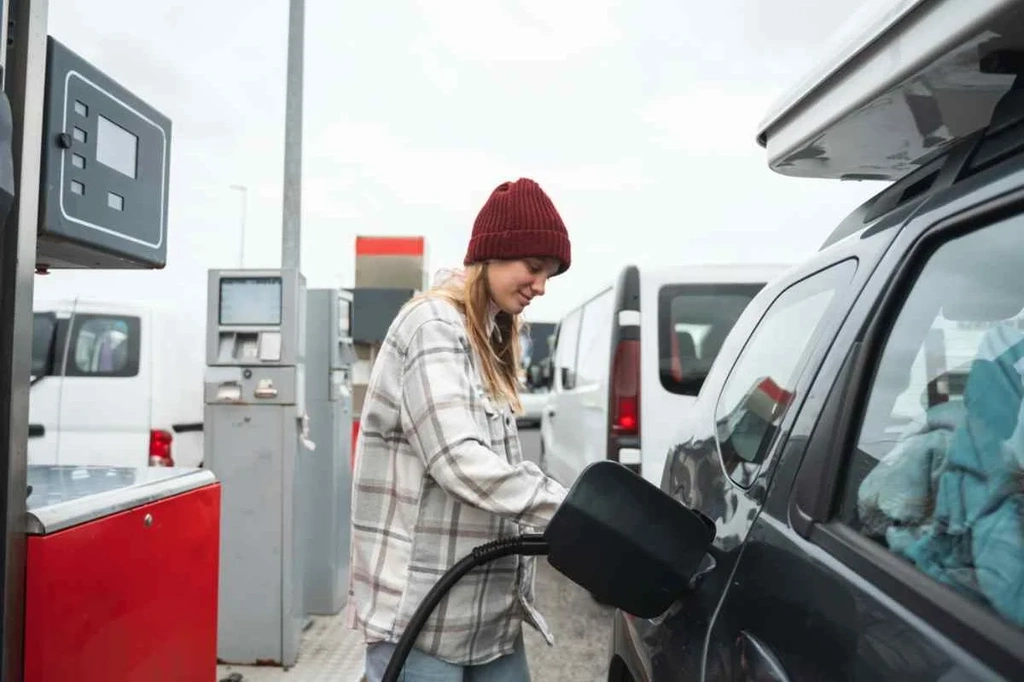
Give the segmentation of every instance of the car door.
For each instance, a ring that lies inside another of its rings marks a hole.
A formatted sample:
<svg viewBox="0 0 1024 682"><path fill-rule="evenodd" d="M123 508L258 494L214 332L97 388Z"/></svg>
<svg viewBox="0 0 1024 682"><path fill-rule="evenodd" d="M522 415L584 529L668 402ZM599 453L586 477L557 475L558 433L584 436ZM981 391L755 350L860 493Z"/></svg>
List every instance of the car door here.
<svg viewBox="0 0 1024 682"><path fill-rule="evenodd" d="M1024 281L1017 273L1024 248L1024 202L1009 212L1003 198L988 214L964 200L943 212L953 219L923 218L903 230L834 343L813 390L822 400L807 403L784 453L765 506L753 529L708 640L706 679L841 680L953 680L1022 679L1024 672L1024 497L1024 434L1021 413L1024 378Z"/></svg>
<svg viewBox="0 0 1024 682"><path fill-rule="evenodd" d="M59 320L54 310L34 311L33 320L32 362L30 385L28 457L28 464L55 464L57 459L60 401L62 379L59 375L58 357L66 330L65 320Z"/></svg>
<svg viewBox="0 0 1024 682"><path fill-rule="evenodd" d="M147 466L149 452L151 401L151 367L142 361L142 317L135 314L83 312L74 314L70 321L70 333L60 399L60 438L58 461L63 464Z"/></svg>
<svg viewBox="0 0 1024 682"><path fill-rule="evenodd" d="M852 294L858 270L855 259L834 253L819 264L810 264L803 275L768 286L750 303L727 338L684 425L685 439L668 454L662 487L685 505L701 512L715 523L717 535L710 553L712 559L690 593L684 595L671 611L655 621L633 621L637 640L643 641L652 680L697 680L702 670L703 645L720 599L728 585L754 519L763 504L766 486L781 436L790 428L795 407L803 400L814 369L823 354L821 330L833 327Z"/></svg>
<svg viewBox="0 0 1024 682"><path fill-rule="evenodd" d="M565 401L559 416L564 429L571 425L572 436L565 449L565 460L568 466L565 474L571 484L588 464L606 458L609 423L608 416L608 385L612 362L611 340L614 309L614 290L609 288L587 302L582 308L574 384L571 393L573 399Z"/></svg>
<svg viewBox="0 0 1024 682"><path fill-rule="evenodd" d="M569 313L560 323L556 338L553 362L553 392L545 407L542 417L543 458L542 465L549 475L567 486L572 479L570 462L573 454L573 445L579 434L573 430L573 424L562 416L573 411L572 403L575 399L576 362L582 309L577 309Z"/></svg>

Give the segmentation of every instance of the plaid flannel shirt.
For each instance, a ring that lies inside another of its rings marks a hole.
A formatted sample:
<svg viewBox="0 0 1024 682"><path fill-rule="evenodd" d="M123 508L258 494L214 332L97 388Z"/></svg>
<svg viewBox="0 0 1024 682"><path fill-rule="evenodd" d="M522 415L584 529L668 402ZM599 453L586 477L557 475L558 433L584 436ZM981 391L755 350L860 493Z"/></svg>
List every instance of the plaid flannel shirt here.
<svg viewBox="0 0 1024 682"><path fill-rule="evenodd" d="M515 419L508 405L499 405L485 392L460 312L442 299L428 299L407 306L393 322L374 364L363 409L357 448L353 490L350 589L350 625L363 631L366 642L397 642L418 605L444 572L478 545L545 527L567 491L522 457ZM478 567L461 579L435 609L415 645L429 655L460 665L480 665L512 652L524 621L539 630L550 645L554 641L543 618L534 606L535 558L511 556Z"/></svg>

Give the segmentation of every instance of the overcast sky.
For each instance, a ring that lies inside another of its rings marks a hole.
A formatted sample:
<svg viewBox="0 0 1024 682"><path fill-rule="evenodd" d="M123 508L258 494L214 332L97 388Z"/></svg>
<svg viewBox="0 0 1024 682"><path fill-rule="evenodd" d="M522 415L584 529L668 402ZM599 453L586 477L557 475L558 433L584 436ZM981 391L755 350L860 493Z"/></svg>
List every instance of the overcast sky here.
<svg viewBox="0 0 1024 682"><path fill-rule="evenodd" d="M474 215L493 188L503 180L531 176L546 189L563 215L573 243L573 268L530 308L529 319L551 320L607 282L626 264L663 265L708 262L793 262L813 251L847 212L881 186L783 178L768 171L763 150L754 143L758 124L772 103L820 59L827 39L846 25L860 3L849 0L720 0L710 3L657 0L392 0L376 4L307 0L302 269L311 287L353 285L355 235L425 235L431 270L461 263ZM184 298L200 315L205 301L205 269L239 265L242 196L229 185L248 186L245 266L273 267L279 263L288 0L219 0L153 3L134 0L62 0L50 3L50 33L173 120L169 224L169 266L163 271L138 273L60 272L36 279L37 296L51 296L80 286L83 296L134 300Z"/></svg>

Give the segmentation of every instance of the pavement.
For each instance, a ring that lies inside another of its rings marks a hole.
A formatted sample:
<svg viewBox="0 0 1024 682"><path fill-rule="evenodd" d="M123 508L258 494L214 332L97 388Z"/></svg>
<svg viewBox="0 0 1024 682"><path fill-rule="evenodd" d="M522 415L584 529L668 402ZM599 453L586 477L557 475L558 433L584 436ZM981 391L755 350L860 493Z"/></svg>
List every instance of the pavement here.
<svg viewBox="0 0 1024 682"><path fill-rule="evenodd" d="M611 635L611 609L597 604L590 595L557 572L543 559L539 559L536 585L537 605L549 623L556 643L550 648L537 632L527 626L524 638L533 682L597 682L606 679ZM362 676L363 647L359 634L345 628L344 610L335 617L316 618L304 634L297 664L287 671L276 667L218 666L217 682L358 682ZM539 430L523 429L521 436L525 456L535 462L539 453Z"/></svg>
<svg viewBox="0 0 1024 682"><path fill-rule="evenodd" d="M246 666L224 665L218 666L217 682L359 682L363 673L363 647L360 633L346 627L345 608L336 616L314 618L312 626L303 633L298 659L295 665L289 669L271 666Z"/></svg>
<svg viewBox="0 0 1024 682"><path fill-rule="evenodd" d="M611 638L611 608L599 605L587 593L557 572L544 560L539 560L536 586L538 607L547 620L555 639L555 646L549 647L540 635L530 628L525 631L525 643L533 682L596 682L607 679L607 675Z"/></svg>
<svg viewBox="0 0 1024 682"><path fill-rule="evenodd" d="M595 682L606 680L611 640L611 618L613 610L594 601L587 592L564 577L541 558L538 562L536 586L537 605L551 628L556 643L550 648L542 637L531 628L525 630L525 643L533 682ZM540 438L538 428L520 431L524 455L528 459L538 462Z"/></svg>

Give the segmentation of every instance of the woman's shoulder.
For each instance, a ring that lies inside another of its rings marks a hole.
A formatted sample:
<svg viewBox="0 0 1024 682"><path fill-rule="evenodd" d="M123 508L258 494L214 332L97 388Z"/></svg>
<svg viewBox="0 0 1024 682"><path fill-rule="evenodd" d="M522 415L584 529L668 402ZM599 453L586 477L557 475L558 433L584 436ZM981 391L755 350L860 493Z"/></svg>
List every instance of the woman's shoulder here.
<svg viewBox="0 0 1024 682"><path fill-rule="evenodd" d="M392 328L392 332L403 340L408 340L427 323L438 321L452 325L455 329L461 329L464 325L463 317L454 303L442 296L428 295L420 296L406 304L398 315Z"/></svg>

